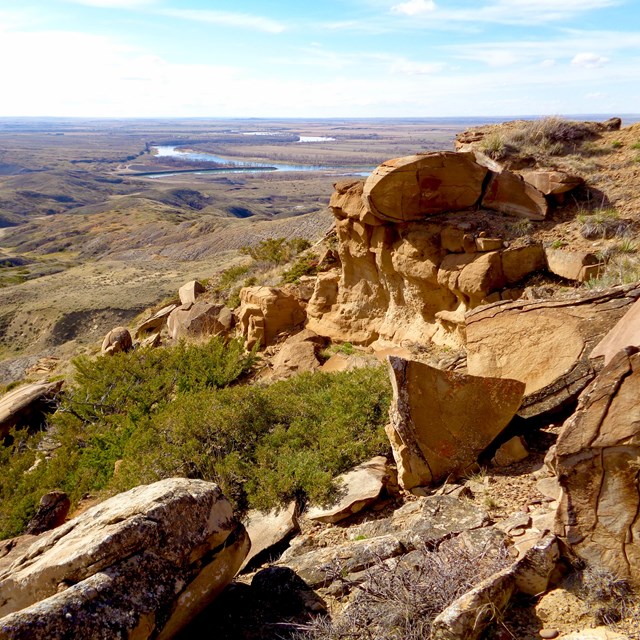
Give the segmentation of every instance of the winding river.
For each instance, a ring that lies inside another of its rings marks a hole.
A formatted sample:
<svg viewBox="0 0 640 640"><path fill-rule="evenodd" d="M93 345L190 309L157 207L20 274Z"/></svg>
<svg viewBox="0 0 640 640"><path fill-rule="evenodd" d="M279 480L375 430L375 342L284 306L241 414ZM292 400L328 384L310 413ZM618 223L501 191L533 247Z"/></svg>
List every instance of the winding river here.
<svg viewBox="0 0 640 640"><path fill-rule="evenodd" d="M177 146L167 145L161 145L151 148L155 153L156 157L173 157L189 162L210 162L216 165L223 165L209 170L200 168L196 169L178 169L174 171L150 172L137 174L138 176L156 178L167 177L187 173L202 174L225 173L249 173L278 171L285 172L328 172L343 175L368 175L375 168L365 166L351 167L323 165L310 165L271 163L260 163L239 161L211 154L191 151L180 151Z"/></svg>

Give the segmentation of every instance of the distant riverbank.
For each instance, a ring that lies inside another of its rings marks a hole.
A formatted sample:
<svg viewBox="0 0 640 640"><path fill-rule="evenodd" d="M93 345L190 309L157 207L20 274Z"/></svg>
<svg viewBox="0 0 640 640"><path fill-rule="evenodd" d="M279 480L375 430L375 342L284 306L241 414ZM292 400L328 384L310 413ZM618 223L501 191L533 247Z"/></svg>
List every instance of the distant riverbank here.
<svg viewBox="0 0 640 640"><path fill-rule="evenodd" d="M270 163L266 164L251 162L240 161L204 152L197 152L190 150L180 150L176 145L159 145L151 148L156 158L176 158L187 162L210 163L215 166L210 169L184 169L153 171L135 174L142 177L166 177L184 173L205 174L223 172L243 173L268 172L278 171L285 172L329 172L347 175L368 175L375 167L359 166L349 167L330 165L311 165Z"/></svg>

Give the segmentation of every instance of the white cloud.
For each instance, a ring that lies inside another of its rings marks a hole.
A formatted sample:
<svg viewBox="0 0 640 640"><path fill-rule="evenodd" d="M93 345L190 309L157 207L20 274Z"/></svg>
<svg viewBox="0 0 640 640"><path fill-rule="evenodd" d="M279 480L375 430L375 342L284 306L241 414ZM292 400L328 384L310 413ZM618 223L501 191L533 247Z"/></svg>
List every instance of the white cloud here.
<svg viewBox="0 0 640 640"><path fill-rule="evenodd" d="M505 66L509 63L521 65L541 65L546 68L555 64L561 66L569 62L578 67L588 67L601 66L610 60L612 56L625 57L631 52L636 53L640 47L640 32L586 31L564 30L561 37L555 39L510 41L504 42L482 42L470 44L449 45L441 49L459 59L482 62L491 66ZM599 51L599 54L589 53L575 53L590 49Z"/></svg>
<svg viewBox="0 0 640 640"><path fill-rule="evenodd" d="M442 63L431 63L417 62L404 59L400 59L390 65L390 70L392 74L417 75L431 75L442 71L446 66Z"/></svg>
<svg viewBox="0 0 640 640"><path fill-rule="evenodd" d="M585 68L595 68L600 67L609 62L609 58L588 52L584 52L575 55L571 61L571 64L577 66Z"/></svg>
<svg viewBox="0 0 640 640"><path fill-rule="evenodd" d="M179 9L167 9L160 12L164 15L181 19L220 25L260 31L270 33L280 33L286 30L285 24L257 15L211 10Z"/></svg>
<svg viewBox="0 0 640 640"><path fill-rule="evenodd" d="M552 59L548 58L550 59L545 59L539 64L544 68L550 68L556 65L556 59Z"/></svg>
<svg viewBox="0 0 640 640"><path fill-rule="evenodd" d="M418 15L435 11L436 7L434 0L409 0L392 7L391 10L394 13L398 13L410 16Z"/></svg>
<svg viewBox="0 0 640 640"><path fill-rule="evenodd" d="M80 5L103 8L126 9L134 9L151 6L151 5L155 4L156 0L67 0L65 1Z"/></svg>

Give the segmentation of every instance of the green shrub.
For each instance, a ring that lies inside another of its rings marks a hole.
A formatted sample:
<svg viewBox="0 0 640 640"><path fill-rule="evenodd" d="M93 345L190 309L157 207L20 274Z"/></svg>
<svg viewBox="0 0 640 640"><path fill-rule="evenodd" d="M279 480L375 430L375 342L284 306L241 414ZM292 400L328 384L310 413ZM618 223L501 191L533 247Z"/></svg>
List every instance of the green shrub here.
<svg viewBox="0 0 640 640"><path fill-rule="evenodd" d="M249 368L254 356L243 352L234 341L225 344L216 339L206 344L119 354L111 358L77 359L75 380L60 409L50 420L50 433L31 436L19 431L12 446L0 450L0 537L14 536L23 530L44 493L56 489L68 492L74 504L87 493L102 492L106 495L167 477L179 476L217 481L237 509L268 508L294 498L324 502L336 493L332 478L375 454L389 454L389 444L384 432L390 398L390 384L384 367L333 374L305 374L267 386L231 384ZM49 456L39 449L44 438L56 440L56 450ZM114 463L122 460L114 476Z"/></svg>
<svg viewBox="0 0 640 640"><path fill-rule="evenodd" d="M614 149L618 149L622 147L623 146L622 142L618 140L614 140L611 144L611 147Z"/></svg>
<svg viewBox="0 0 640 640"><path fill-rule="evenodd" d="M249 507L268 509L295 498L320 502L330 499L336 489L331 481L336 475L377 454L388 453L389 444L384 432L390 397L390 386L385 368L379 367L338 374L304 374L267 386L237 386L212 393L204 392L186 395L170 405L130 438L118 479L118 490L176 475L217 481L237 509L243 510Z"/></svg>
<svg viewBox="0 0 640 640"><path fill-rule="evenodd" d="M245 246L240 249L241 254L248 255L257 261L271 263L278 265L286 263L294 256L310 247L310 243L306 239L298 237L287 240L286 238L281 237L279 238L271 238L260 241L257 245L249 246Z"/></svg>
<svg viewBox="0 0 640 640"><path fill-rule="evenodd" d="M177 403L183 394L227 386L247 372L255 360L255 352L246 353L240 340L225 341L219 337L198 345L181 345L164 349L142 349L95 359L81 357L74 360L75 373L73 382L61 399L61 407L49 420L49 428L58 446L49 458L38 448L43 436L30 437L25 433L16 434L12 445L3 448L0 460L0 537L15 535L27 524L42 494L55 489L66 491L74 502L86 493L104 489L112 479L115 461L122 459L130 437L150 422L155 414L172 401ZM31 469L39 457L41 462Z"/></svg>
<svg viewBox="0 0 640 640"><path fill-rule="evenodd" d="M308 256L300 256L292 266L283 272L282 277L282 283L294 283L299 281L300 277L308 275L314 275L317 273L318 263L318 259L314 256Z"/></svg>

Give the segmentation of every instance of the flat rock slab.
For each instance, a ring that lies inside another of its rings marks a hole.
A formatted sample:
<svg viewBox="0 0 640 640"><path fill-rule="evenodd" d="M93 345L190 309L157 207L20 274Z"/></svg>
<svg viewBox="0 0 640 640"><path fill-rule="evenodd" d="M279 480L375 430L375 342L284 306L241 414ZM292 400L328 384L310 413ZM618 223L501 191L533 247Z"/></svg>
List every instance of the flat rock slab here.
<svg viewBox="0 0 640 640"><path fill-rule="evenodd" d="M425 543L431 542L436 545L440 542L454 535L484 527L490 523L490 518L486 512L469 502L446 496L432 496L407 503L397 510L390 517L364 523L350 529L353 538L372 538L391 535L397 538L406 549L414 549Z"/></svg>
<svg viewBox="0 0 640 640"><path fill-rule="evenodd" d="M273 510L267 513L254 510L249 512L243 523L251 540L251 548L242 565L241 569L245 568L256 556L286 540L298 530L298 526L296 514L296 504L294 500L285 508Z"/></svg>
<svg viewBox="0 0 640 640"><path fill-rule="evenodd" d="M640 285L635 284L606 290L601 292L558 300L502 302L484 306L466 313L466 342L468 372L473 375L514 379L526 383L525 396L518 414L522 417L528 418L559 410L566 402L574 401L603 365L588 359L594 347L631 307L640 296Z"/></svg>
<svg viewBox="0 0 640 640"><path fill-rule="evenodd" d="M145 336L147 333L160 331L167 323L168 316L179 306L175 304L171 304L164 307L140 323L135 331L135 336L139 339Z"/></svg>
<svg viewBox="0 0 640 640"><path fill-rule="evenodd" d="M406 489L432 484L463 473L476 462L479 455L507 425L516 413L522 400L525 384L516 380L472 376L438 369L420 362L390 356L388 359L394 394L390 410L390 423L387 428L398 470L398 479L401 486Z"/></svg>
<svg viewBox="0 0 640 640"><path fill-rule="evenodd" d="M59 527L38 537L20 554L12 553L10 566L4 563L0 577L0 638L31 638L36 628L38 637L51 639L66 638L71 625L76 639L123 637L167 639L182 627L216 596L233 577L248 551L249 543L244 527L234 519L231 507L215 483L175 478L136 488L99 504Z"/></svg>
<svg viewBox="0 0 640 640"><path fill-rule="evenodd" d="M44 382L23 385L7 393L0 398L0 437L6 435L11 428L29 425L32 416L40 414L41 410L51 404L52 400L62 387L62 380L50 383Z"/></svg>
<svg viewBox="0 0 640 640"><path fill-rule="evenodd" d="M404 547L397 538L391 535L371 539L359 540L335 546L331 546L313 550L303 555L290 557L285 553L276 565L290 567L313 589L325 587L337 579L342 578L351 573L362 571L376 562L401 555L405 552Z"/></svg>
<svg viewBox="0 0 640 640"><path fill-rule="evenodd" d="M640 347L640 299L639 299L597 345L590 354L591 358L603 356L605 365L609 363L616 354L621 350L630 346Z"/></svg>
<svg viewBox="0 0 640 640"><path fill-rule="evenodd" d="M482 185L488 170L475 162L474 154L469 153L438 152L404 157L386 161L374 170L364 184L363 199L374 216L385 221L404 222L418 220L433 215L470 208L478 202L482 194Z"/></svg>
<svg viewBox="0 0 640 640"><path fill-rule="evenodd" d="M616 355L581 396L576 413L566 421L558 440L552 466L555 470L562 490L556 520L556 531L571 547L574 552L592 566L604 568L619 576L640 584L640 523L638 516L640 509L640 486L638 478L640 455L640 355L637 348L629 348Z"/></svg>
<svg viewBox="0 0 640 640"><path fill-rule="evenodd" d="M336 480L339 487L339 496L337 502L329 508L313 507L307 513L308 518L317 521L327 523L334 523L344 519L356 513L377 500L386 485L390 479L391 475L387 465L387 459L383 456L378 456L369 461L362 464L347 473L340 475Z"/></svg>

